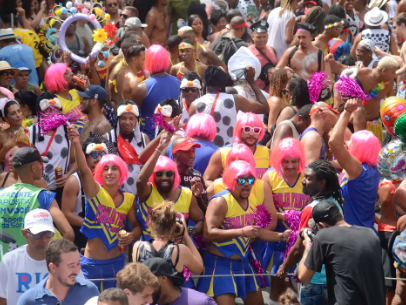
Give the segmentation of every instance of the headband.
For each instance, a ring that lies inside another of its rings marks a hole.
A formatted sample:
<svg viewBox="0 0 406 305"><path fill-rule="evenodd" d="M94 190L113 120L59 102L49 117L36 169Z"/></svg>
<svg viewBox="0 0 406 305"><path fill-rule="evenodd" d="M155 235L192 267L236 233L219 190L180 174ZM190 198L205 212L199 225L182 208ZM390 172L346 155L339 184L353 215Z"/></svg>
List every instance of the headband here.
<svg viewBox="0 0 406 305"><path fill-rule="evenodd" d="M54 98L52 99L42 99L39 104L41 111L44 111L50 107L54 107L58 109L62 109L62 106L58 98Z"/></svg>
<svg viewBox="0 0 406 305"><path fill-rule="evenodd" d="M0 109L2 113L2 116L5 117L4 109L6 104L11 101L13 101L17 103L18 106L19 104L16 100L12 99L4 98L0 98Z"/></svg>
<svg viewBox="0 0 406 305"><path fill-rule="evenodd" d="M230 23L229 27L230 25L230 28L236 29L237 28L241 28L245 26L247 26L246 22L243 22L243 23L236 25L231 25Z"/></svg>
<svg viewBox="0 0 406 305"><path fill-rule="evenodd" d="M329 24L324 27L326 30L327 30L333 27L343 26L344 25L344 21L342 19L340 22L336 22L333 24Z"/></svg>
<svg viewBox="0 0 406 305"><path fill-rule="evenodd" d="M184 49L195 49L195 48L192 44L183 42L183 43L180 44L178 48L179 50Z"/></svg>
<svg viewBox="0 0 406 305"><path fill-rule="evenodd" d="M122 114L127 113L131 113L135 115L137 117L139 117L139 110L137 106L135 105L122 105L118 107L117 112L117 117L120 117Z"/></svg>
<svg viewBox="0 0 406 305"><path fill-rule="evenodd" d="M172 106L168 105L162 106L158 105L155 110L155 113L159 113L159 110L163 116L166 117L171 117L173 109Z"/></svg>
<svg viewBox="0 0 406 305"><path fill-rule="evenodd" d="M104 143L97 144L93 143L91 143L87 145L86 150L86 154L88 155L93 151L99 151L99 152L103 151L107 154L108 154L108 150L106 144Z"/></svg>
<svg viewBox="0 0 406 305"><path fill-rule="evenodd" d="M196 79L192 81L185 78L183 78L180 87L180 89L187 88L199 88L197 89L201 90L201 85L199 80L197 79Z"/></svg>

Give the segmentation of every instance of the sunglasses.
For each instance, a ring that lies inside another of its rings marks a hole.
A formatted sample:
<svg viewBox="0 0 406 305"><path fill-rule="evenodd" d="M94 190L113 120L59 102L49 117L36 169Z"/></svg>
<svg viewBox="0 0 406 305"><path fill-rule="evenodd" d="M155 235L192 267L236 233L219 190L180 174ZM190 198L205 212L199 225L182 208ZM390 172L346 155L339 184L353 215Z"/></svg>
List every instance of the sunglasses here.
<svg viewBox="0 0 406 305"><path fill-rule="evenodd" d="M244 125L243 130L245 133L249 133L253 132L255 134L261 134L259 133L263 130L262 129L261 127L253 127L249 126L245 126Z"/></svg>
<svg viewBox="0 0 406 305"><path fill-rule="evenodd" d="M102 157L107 154L105 152L101 152L99 153L91 153L92 158L95 159L99 157L99 156Z"/></svg>
<svg viewBox="0 0 406 305"><path fill-rule="evenodd" d="M29 230L27 229L26 231L33 236L33 238L38 240L42 238L44 235L47 238L52 238L54 235L54 233L50 231L47 231L36 234L34 234Z"/></svg>
<svg viewBox="0 0 406 305"><path fill-rule="evenodd" d="M125 14L122 14L119 16L125 19L127 19L129 16Z"/></svg>
<svg viewBox="0 0 406 305"><path fill-rule="evenodd" d="M108 4L108 7L113 7L114 5L114 7L118 5L118 3L112 3Z"/></svg>
<svg viewBox="0 0 406 305"><path fill-rule="evenodd" d="M159 178L163 177L164 174L167 178L170 178L174 176L174 171L158 171L156 172L155 173L156 177L160 177Z"/></svg>
<svg viewBox="0 0 406 305"><path fill-rule="evenodd" d="M197 88L183 88L182 91L187 93L190 92L194 93L198 92L199 89Z"/></svg>
<svg viewBox="0 0 406 305"><path fill-rule="evenodd" d="M245 185L248 181L248 185L250 185L254 184L255 180L256 179L252 177L250 178L237 178L237 181L238 185Z"/></svg>
<svg viewBox="0 0 406 305"><path fill-rule="evenodd" d="M0 71L0 76L9 76L9 75L13 77L15 76L15 72L13 71L2 71L1 73Z"/></svg>

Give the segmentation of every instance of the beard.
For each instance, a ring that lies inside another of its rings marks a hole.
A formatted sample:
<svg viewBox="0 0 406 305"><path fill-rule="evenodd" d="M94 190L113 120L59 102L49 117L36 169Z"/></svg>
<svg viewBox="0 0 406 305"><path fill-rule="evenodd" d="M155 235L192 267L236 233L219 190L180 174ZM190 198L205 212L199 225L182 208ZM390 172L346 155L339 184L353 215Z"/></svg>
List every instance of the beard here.
<svg viewBox="0 0 406 305"><path fill-rule="evenodd" d="M168 193L172 190L173 184L173 182L169 182L169 185L167 186L163 186L160 184L156 184L157 189L159 193Z"/></svg>

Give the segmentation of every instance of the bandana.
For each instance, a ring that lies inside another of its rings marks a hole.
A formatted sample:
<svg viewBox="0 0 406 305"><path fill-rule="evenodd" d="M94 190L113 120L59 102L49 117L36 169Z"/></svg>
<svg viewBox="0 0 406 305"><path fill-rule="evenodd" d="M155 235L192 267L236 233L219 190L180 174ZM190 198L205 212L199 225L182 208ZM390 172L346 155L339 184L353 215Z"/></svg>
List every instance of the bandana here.
<svg viewBox="0 0 406 305"><path fill-rule="evenodd" d="M374 52L375 48L375 45L373 41L369 39L362 39L359 43L359 45L363 46L365 48L370 51Z"/></svg>
<svg viewBox="0 0 406 305"><path fill-rule="evenodd" d="M195 48L192 44L183 42L179 45L178 49L180 50L183 49L195 49Z"/></svg>

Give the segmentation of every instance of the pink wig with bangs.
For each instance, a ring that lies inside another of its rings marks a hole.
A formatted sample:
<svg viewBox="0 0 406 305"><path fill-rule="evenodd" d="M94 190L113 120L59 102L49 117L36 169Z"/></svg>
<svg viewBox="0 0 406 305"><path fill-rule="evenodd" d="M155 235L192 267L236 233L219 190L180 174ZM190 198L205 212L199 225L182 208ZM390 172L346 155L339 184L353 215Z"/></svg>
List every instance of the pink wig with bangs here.
<svg viewBox="0 0 406 305"><path fill-rule="evenodd" d="M280 177L282 175L281 166L284 159L289 157L292 158L299 158L299 165L298 172L302 173L305 166L305 154L304 149L302 144L298 139L290 138L285 138L281 140L278 144L273 150L271 154L271 165Z"/></svg>
<svg viewBox="0 0 406 305"><path fill-rule="evenodd" d="M225 167L227 167L232 163L238 160L240 160L244 161L248 163L254 168L256 168L256 165L254 157L252 151L244 144L238 144L234 146L233 146L227 155L225 163Z"/></svg>
<svg viewBox="0 0 406 305"><path fill-rule="evenodd" d="M112 154L106 154L108 155L104 155L96 166L94 172L94 178L97 183L101 185L103 185L103 174L104 168L107 164L111 163L118 167L120 173L119 186L123 185L126 180L128 176L128 169L127 165L122 159L122 158L116 155Z"/></svg>
<svg viewBox="0 0 406 305"><path fill-rule="evenodd" d="M65 73L67 68L66 64L61 63L58 63L50 65L46 72L44 79L46 88L51 92L53 93L57 93L63 91L65 91L69 89L69 85L67 81L66 81L64 77L64 73Z"/></svg>
<svg viewBox="0 0 406 305"><path fill-rule="evenodd" d="M237 179L240 177L248 174L255 178L256 178L256 172L255 167L252 166L247 162L240 160L239 160L230 164L225 170L222 179L223 179L223 183L227 188L228 190L233 191L235 190L236 184Z"/></svg>
<svg viewBox="0 0 406 305"><path fill-rule="evenodd" d="M190 138L199 137L204 138L208 141L212 142L216 135L216 124L212 116L205 113L195 113L189 120L187 124L186 136Z"/></svg>
<svg viewBox="0 0 406 305"><path fill-rule="evenodd" d="M354 133L351 137L351 141L348 149L350 154L362 163L372 166L376 166L379 154L381 147L380 143L378 139L372 132L366 130L362 130Z"/></svg>
<svg viewBox="0 0 406 305"><path fill-rule="evenodd" d="M180 182L180 176L177 167L176 163L171 159L165 156L160 156L155 166L153 174L150 176L149 181L152 183L154 187L156 187L155 180L155 176L156 178L155 172L160 171L171 171L171 170L175 172L174 180L172 190L174 190L179 186Z"/></svg>
<svg viewBox="0 0 406 305"><path fill-rule="evenodd" d="M262 129L259 135L258 142L262 139L265 133L263 123L259 117L259 116L253 113L249 112L247 112L238 120L235 127L233 136L233 140L237 143L241 141L240 134L241 136L242 128L246 126L257 127L263 128Z"/></svg>
<svg viewBox="0 0 406 305"><path fill-rule="evenodd" d="M145 70L151 73L163 72L169 69L170 63L169 53L160 45L158 45L154 44L148 48L145 54Z"/></svg>

